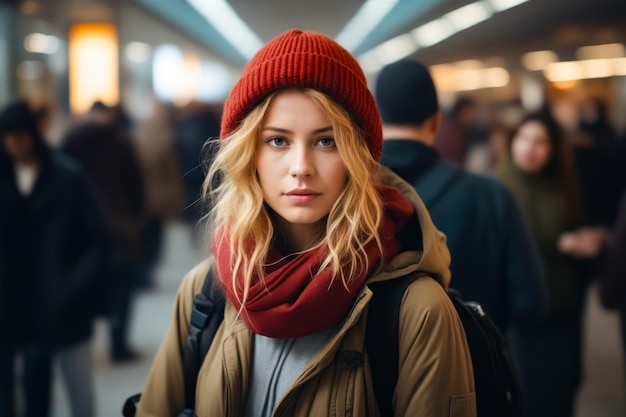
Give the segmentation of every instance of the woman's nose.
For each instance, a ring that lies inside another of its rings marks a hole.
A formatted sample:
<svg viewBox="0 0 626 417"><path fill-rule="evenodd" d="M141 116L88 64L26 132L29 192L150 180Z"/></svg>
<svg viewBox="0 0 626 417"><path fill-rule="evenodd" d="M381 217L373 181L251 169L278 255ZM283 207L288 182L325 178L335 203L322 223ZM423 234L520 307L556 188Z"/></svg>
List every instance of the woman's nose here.
<svg viewBox="0 0 626 417"><path fill-rule="evenodd" d="M293 151L291 164L290 169L290 175L297 177L304 177L313 175L314 170L310 153L310 151L302 147L296 147Z"/></svg>

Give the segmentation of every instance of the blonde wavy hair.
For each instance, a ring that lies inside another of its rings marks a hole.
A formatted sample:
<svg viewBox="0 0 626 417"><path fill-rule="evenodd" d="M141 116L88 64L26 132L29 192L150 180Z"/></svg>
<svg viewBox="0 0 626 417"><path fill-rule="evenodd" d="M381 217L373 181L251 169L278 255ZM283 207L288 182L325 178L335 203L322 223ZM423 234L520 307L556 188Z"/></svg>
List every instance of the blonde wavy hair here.
<svg viewBox="0 0 626 417"><path fill-rule="evenodd" d="M236 288L236 277L241 270L244 278L243 298L239 300L244 307L254 275L263 279L268 252L278 235L263 198L263 194L256 171L257 144L269 106L279 92L275 92L253 109L234 132L221 140L219 149L211 163L203 187L203 198L211 209L207 216L208 240L221 231L227 231L228 241L220 240L220 244L228 244L232 257L230 261L232 266L231 285ZM338 276L346 287L358 271L370 269L365 247L373 241L382 253L379 229L383 216L383 204L376 189L378 182L378 162L372 157L363 133L342 107L320 91L309 89L297 89L318 104L329 118L339 154L344 162L348 176L346 187L331 209L319 241L315 243L315 247L323 247L326 253L319 271L331 267L334 279Z"/></svg>

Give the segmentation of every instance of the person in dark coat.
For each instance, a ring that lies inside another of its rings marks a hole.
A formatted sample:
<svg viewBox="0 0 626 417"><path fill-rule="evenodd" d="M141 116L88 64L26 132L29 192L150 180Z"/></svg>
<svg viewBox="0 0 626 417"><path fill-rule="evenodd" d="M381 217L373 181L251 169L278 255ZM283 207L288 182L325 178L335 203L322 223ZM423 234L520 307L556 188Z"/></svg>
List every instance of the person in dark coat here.
<svg viewBox="0 0 626 417"><path fill-rule="evenodd" d="M547 310L547 289L545 273L537 248L530 236L514 198L510 191L496 179L482 175L468 173L450 162L442 160L432 145L439 128L441 119L435 87L427 68L417 61L404 60L386 66L379 74L376 84L376 98L382 117L384 138L382 162L414 187L426 205L437 228L446 234L451 256L452 287L458 290L465 299L478 301L502 331L506 332L513 326L540 319Z"/></svg>
<svg viewBox="0 0 626 417"><path fill-rule="evenodd" d="M175 143L183 174L182 178L186 193L186 203L183 212L183 218L192 231L192 242L196 247L200 246L201 238L203 232L200 223L203 215L208 211L208 207L201 204L202 185L216 149L216 141L209 141L219 136L220 122L217 111L208 106L197 103L192 103L183 116L177 126L177 138Z"/></svg>
<svg viewBox="0 0 626 417"><path fill-rule="evenodd" d="M104 214L106 224L112 239L113 250L109 265L109 276L112 281L109 310L110 334L110 353L112 361L121 362L137 359L138 355L130 346L128 331L142 250L142 240L144 224L144 207L145 203L142 173L139 161L124 118L121 124L113 109L107 110L98 104L90 118L77 124L69 129L62 140L62 150L82 164L94 184L98 201Z"/></svg>
<svg viewBox="0 0 626 417"><path fill-rule="evenodd" d="M23 356L22 379L24 416L47 416L50 404L51 384L51 359L58 356L72 402L74 415L90 416L93 411L91 360L89 343L104 278L101 274L107 249L107 242L103 221L91 187L83 170L75 161L47 146L38 127L38 120L26 101L18 100L9 104L0 115L0 377L0 417L16 416L15 385L15 366L18 353Z"/></svg>

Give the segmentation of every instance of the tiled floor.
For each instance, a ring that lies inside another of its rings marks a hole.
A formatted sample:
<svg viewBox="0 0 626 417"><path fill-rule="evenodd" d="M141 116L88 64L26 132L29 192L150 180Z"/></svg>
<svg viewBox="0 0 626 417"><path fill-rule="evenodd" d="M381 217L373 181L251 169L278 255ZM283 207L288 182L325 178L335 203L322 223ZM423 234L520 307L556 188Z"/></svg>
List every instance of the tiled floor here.
<svg viewBox="0 0 626 417"><path fill-rule="evenodd" d="M141 390L157 348L171 318L174 294L183 275L189 268L202 259L202 254L192 246L187 229L176 223L167 227L164 256L157 273L157 285L154 290L140 294L137 299L132 326L132 343L142 354L141 360L125 365L114 365L109 362L106 348L107 344L106 323L98 323L94 340L95 381L97 417L112 417L121 415L121 407L126 397ZM580 392L576 417L622 417L626 416L623 363L617 330L617 317L601 309L598 305L595 292L591 292L587 317L587 329L585 362L586 380ZM67 401L61 383L55 383L53 417L70 417Z"/></svg>

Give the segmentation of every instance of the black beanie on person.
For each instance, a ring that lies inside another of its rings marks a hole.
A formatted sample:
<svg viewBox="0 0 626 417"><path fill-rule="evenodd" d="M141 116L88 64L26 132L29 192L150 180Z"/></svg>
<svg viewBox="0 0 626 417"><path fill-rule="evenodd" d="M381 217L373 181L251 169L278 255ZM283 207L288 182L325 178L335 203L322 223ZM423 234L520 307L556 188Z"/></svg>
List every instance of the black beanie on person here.
<svg viewBox="0 0 626 417"><path fill-rule="evenodd" d="M375 88L375 96L383 122L387 124L396 124L400 125L411 124L420 124L439 110L437 95L434 83L427 67L417 61L405 59L385 66L378 75Z"/></svg>
<svg viewBox="0 0 626 417"><path fill-rule="evenodd" d="M43 158L47 156L49 151L49 147L45 141L39 126L41 113L36 113L25 99L16 99L5 106L0 112L0 140L5 133L16 132L26 132L30 134L33 140L34 152L39 158Z"/></svg>

